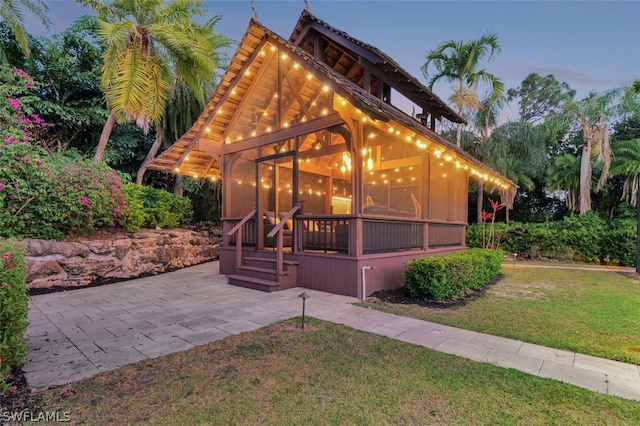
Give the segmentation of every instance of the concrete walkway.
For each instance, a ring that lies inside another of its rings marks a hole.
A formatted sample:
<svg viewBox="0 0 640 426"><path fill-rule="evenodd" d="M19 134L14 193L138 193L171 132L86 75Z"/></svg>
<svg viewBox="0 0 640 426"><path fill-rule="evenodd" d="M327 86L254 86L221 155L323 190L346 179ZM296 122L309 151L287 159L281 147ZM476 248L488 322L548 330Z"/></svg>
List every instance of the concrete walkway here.
<svg viewBox="0 0 640 426"><path fill-rule="evenodd" d="M185 350L239 333L253 330L301 314L301 299L297 297L304 289L297 288L270 294L228 285L226 277L219 275L217 261L166 274L115 284L32 297L29 311L28 352L23 368L31 389L36 390L64 384L145 359ZM311 297L307 302L307 315L451 354L566 382L598 392L640 401L640 370L638 366L574 353L385 313L351 305L357 299L310 290L305 290Z"/></svg>

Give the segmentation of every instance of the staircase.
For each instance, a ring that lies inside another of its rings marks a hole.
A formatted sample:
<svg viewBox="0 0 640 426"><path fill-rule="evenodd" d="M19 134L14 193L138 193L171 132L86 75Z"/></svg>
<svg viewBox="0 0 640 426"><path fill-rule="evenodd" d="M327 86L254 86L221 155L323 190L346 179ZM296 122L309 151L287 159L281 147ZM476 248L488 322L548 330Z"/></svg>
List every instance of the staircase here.
<svg viewBox="0 0 640 426"><path fill-rule="evenodd" d="M262 291L271 292L297 287L297 272L298 262L283 260L283 275L278 276L277 263L277 258L257 257L244 257L244 264L237 268L237 273L233 275L228 275L228 282L233 285Z"/></svg>

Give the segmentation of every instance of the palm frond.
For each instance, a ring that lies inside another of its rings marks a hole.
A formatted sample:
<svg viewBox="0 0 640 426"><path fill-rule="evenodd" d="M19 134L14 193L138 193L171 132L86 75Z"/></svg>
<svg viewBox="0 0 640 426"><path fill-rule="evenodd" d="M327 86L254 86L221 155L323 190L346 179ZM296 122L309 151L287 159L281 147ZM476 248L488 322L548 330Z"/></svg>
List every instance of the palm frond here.
<svg viewBox="0 0 640 426"><path fill-rule="evenodd" d="M638 201L637 197L640 172L640 139L635 139L631 140L617 142L613 145L615 156L611 169L611 175L616 176L621 176L625 177L623 189L622 199L628 201L633 205L636 205Z"/></svg>

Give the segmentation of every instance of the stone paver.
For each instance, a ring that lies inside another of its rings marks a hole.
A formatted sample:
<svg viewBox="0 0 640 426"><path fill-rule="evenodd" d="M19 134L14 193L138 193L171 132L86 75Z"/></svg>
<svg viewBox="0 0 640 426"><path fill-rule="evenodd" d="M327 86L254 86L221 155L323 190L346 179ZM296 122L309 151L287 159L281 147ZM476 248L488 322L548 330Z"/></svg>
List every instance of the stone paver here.
<svg viewBox="0 0 640 426"><path fill-rule="evenodd" d="M302 306L298 294L305 290L311 297L306 304L306 315L470 359L566 382L598 392L640 401L640 370L637 366L470 331L457 328L394 315L353 305L354 298L305 289L296 288L270 294L228 285L226 277L219 274L217 261L165 274L115 284L31 297L29 313L30 325L27 331L28 351L23 368L31 389L36 390L68 383L145 359L185 350L300 315Z"/></svg>

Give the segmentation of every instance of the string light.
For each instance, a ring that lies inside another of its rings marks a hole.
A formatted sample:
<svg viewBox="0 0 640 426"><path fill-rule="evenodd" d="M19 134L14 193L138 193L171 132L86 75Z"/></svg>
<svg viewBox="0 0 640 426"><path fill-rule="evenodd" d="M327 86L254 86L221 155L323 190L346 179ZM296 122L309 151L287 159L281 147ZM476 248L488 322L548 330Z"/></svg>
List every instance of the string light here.
<svg viewBox="0 0 640 426"><path fill-rule="evenodd" d="M496 176L471 167L471 163L466 160L460 160L455 150L450 150L433 141L420 139L416 133L405 128L401 125L394 127L387 124L386 128L390 135L397 136L400 140L404 139L408 143L413 144L420 149L426 149L433 144L432 154L435 158L450 162L455 161L455 167L469 172L471 176L487 181L501 188L506 189L510 186ZM372 157L372 147L366 147L361 150L362 157L367 159L362 163L373 177L376 164ZM342 164L335 162L334 167L340 169L343 174L352 171L352 158L346 151L342 156ZM357 114L361 115L361 122L366 123L371 122L373 127L383 131L385 127L382 123L372 119L353 105L352 109ZM347 99L335 93L335 100L343 106L347 105ZM320 90L326 93L331 92L331 87L325 83ZM323 107L320 111L320 115L325 116L331 110ZM378 135L374 132L368 132L367 139L373 139ZM293 70L299 70L301 65L293 60ZM279 53L282 60L292 59L285 53ZM307 80L312 80L315 76L308 71L306 75ZM312 147L316 150L320 150L322 146L318 142ZM273 132L272 126L267 126L264 132L269 133ZM407 177L406 181L416 182L416 177ZM290 122L286 121L281 125L285 128L290 127ZM384 174L380 175L386 185L389 182ZM260 56L266 56L266 48L260 51ZM273 52L277 50L274 46L269 44L269 49ZM235 96L238 91L234 87L230 92ZM242 141L244 136L238 135L236 141ZM246 69L245 76L251 75L252 71ZM299 121L305 123L308 119L303 116ZM209 133L213 130L207 125L205 131ZM280 94L274 93L272 99L277 99ZM255 130L250 133L254 137L259 133ZM299 162L304 161L308 162L312 161L308 158L304 160L298 158ZM380 156L379 160L384 164L384 156ZM223 143L228 144L232 142L227 138ZM400 173L400 168L394 168L395 173ZM280 152L286 152L285 147L281 147ZM215 114L222 114L221 107ZM265 111L261 114L265 117L269 114ZM377 181L372 181L370 185L376 185ZM396 182L401 183L403 179L399 178ZM410 166L407 170L413 170L414 166ZM447 177L447 173L443 173L441 177ZM180 171L177 166L174 171ZM215 177L211 177L212 181L215 181ZM315 100L311 104L316 105ZM441 167L445 164L440 162ZM189 160L188 155L185 160Z"/></svg>

